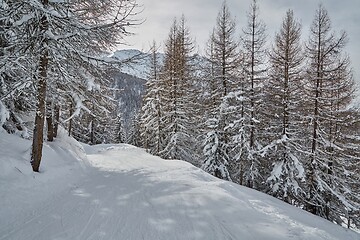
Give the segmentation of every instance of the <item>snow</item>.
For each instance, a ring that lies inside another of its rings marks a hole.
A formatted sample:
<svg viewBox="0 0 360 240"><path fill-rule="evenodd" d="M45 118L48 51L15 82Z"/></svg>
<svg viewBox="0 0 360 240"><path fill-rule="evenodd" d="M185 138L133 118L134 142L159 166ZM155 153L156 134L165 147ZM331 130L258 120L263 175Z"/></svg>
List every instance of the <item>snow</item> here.
<svg viewBox="0 0 360 240"><path fill-rule="evenodd" d="M30 14L29 14L22 16L22 18L14 23L15 26L19 26L32 19L33 17L34 19L34 14L32 13Z"/></svg>
<svg viewBox="0 0 360 240"><path fill-rule="evenodd" d="M0 132L4 129L1 127L6 121L6 120L10 118L10 113L2 102L0 100Z"/></svg>
<svg viewBox="0 0 360 240"><path fill-rule="evenodd" d="M144 150L126 144L89 146L80 144L66 136L66 131L62 130L54 143L45 143L44 154L40 173L32 173L29 162L31 141L22 139L16 136L0 132L0 240L8 239L15 240L50 240L120 239L129 240L146 239L150 240L193 239L217 240L222 239L325 239L330 240L339 239L343 240L360 239L360 234L333 224L262 193L228 182L217 179L186 162L174 160L164 160L148 154Z"/></svg>
<svg viewBox="0 0 360 240"><path fill-rule="evenodd" d="M68 118L63 121L65 123L71 120L73 117L81 115L80 114L81 110L83 110L89 113L91 113L91 112L83 103L83 98L75 93L71 93L72 98L75 103L75 110L73 114Z"/></svg>
<svg viewBox="0 0 360 240"><path fill-rule="evenodd" d="M360 109L360 88L359 84L356 88L356 90L354 94L354 97L350 104L348 105L347 109L353 110L351 109L359 111Z"/></svg>

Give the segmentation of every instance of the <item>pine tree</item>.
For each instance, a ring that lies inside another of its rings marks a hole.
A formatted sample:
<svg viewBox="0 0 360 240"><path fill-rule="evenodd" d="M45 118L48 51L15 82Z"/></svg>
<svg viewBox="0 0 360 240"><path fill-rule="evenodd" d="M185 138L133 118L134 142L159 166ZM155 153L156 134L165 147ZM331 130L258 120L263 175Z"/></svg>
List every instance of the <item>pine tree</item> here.
<svg viewBox="0 0 360 240"><path fill-rule="evenodd" d="M202 167L203 169L220 178L230 180L229 169L229 146L230 136L226 128L229 123L229 116L221 108L221 104L223 100L229 92L233 91L236 78L236 71L239 66L239 54L238 49L239 43L234 38L235 30L236 26L234 21L231 17L230 12L225 2L224 2L218 15L216 25L210 38L207 51L209 63L209 68L207 77L208 81L208 109L205 115L205 132L206 136L204 141L204 161Z"/></svg>
<svg viewBox="0 0 360 240"><path fill-rule="evenodd" d="M228 162L223 158L227 159L228 157L226 152L222 152L223 149L227 149L223 145L224 143L220 141L218 131L217 133L218 126L218 122L216 118L212 118L207 120L206 124L209 130L207 134L205 139L203 152L205 160L201 168L205 171L217 177L222 179L231 180L230 174L228 170Z"/></svg>
<svg viewBox="0 0 360 240"><path fill-rule="evenodd" d="M120 114L117 114L115 121L115 123L113 131L115 132L114 137L112 142L115 143L125 143L126 137L125 139L124 125L124 121Z"/></svg>
<svg viewBox="0 0 360 240"><path fill-rule="evenodd" d="M160 78L164 85L162 100L164 104L163 112L164 134L164 146L159 154L166 159L179 159L194 162L194 152L192 148L195 137L194 128L194 122L193 115L194 109L193 105L195 97L192 86L194 82L194 73L192 63L191 65L192 54L194 50L194 46L188 29L185 25L185 19L183 16L178 24L176 19L171 28L168 39L165 44L165 53L164 66L161 72Z"/></svg>
<svg viewBox="0 0 360 240"><path fill-rule="evenodd" d="M248 13L248 20L247 25L243 30L242 42L243 46L243 62L244 66L243 70L245 74L245 80L244 89L246 93L245 97L244 110L246 119L245 122L245 128L248 133L246 137L248 143L242 144L246 149L245 153L248 154L243 156L243 160L247 161L244 168L244 179L247 186L255 189L259 187L260 182L262 182L260 169L261 169L260 157L256 154L261 148L262 144L261 139L261 134L258 130L262 129L261 124L263 124L262 120L263 92L265 65L264 67L266 57L264 48L266 39L264 22L259 19L259 8L256 0L253 0Z"/></svg>
<svg viewBox="0 0 360 240"><path fill-rule="evenodd" d="M142 147L142 143L141 134L140 129L141 131L140 120L140 114L135 114L132 119L128 137L127 139L127 143L138 147Z"/></svg>
<svg viewBox="0 0 360 240"><path fill-rule="evenodd" d="M162 83L159 76L160 68L159 56L158 51L157 53L158 48L155 42L154 42L151 48L151 54L150 71L148 74L148 79L146 83L146 92L144 96L141 119L141 127L142 131L141 135L143 139L143 146L151 153L158 156L162 149L163 133L163 129L162 94L163 88Z"/></svg>
<svg viewBox="0 0 360 240"><path fill-rule="evenodd" d="M348 137L345 133L348 126L353 121L350 113L346 111L347 106L352 99L353 81L349 68L349 58L342 52L347 40L346 32L342 32L339 37L331 32L331 22L327 12L321 4L319 8L316 12L314 20L311 26L310 37L306 47L308 62L306 81L306 97L309 101L307 116L310 123L309 136L311 136L311 145L308 146L307 171L308 194L307 197L307 210L315 214L333 221L342 222L341 217L345 217L348 211L353 210L354 206L351 196L351 186L348 185L354 177L354 173L350 168L353 162L358 160L357 154L352 149Z"/></svg>
<svg viewBox="0 0 360 240"><path fill-rule="evenodd" d="M268 157L274 161L271 175L268 177L267 181L271 189L271 193L281 199L289 203L300 202L304 192L302 185L305 177L302 162L303 141L299 141L303 138L303 126L299 115L302 104L303 94L301 90L304 62L304 56L301 44L301 27L299 22L295 20L292 10L288 10L281 26L280 32L275 35L275 43L270 53L270 59L269 78L265 88L266 109L268 114L267 119L268 126L266 130L266 135L269 143L266 147Z"/></svg>

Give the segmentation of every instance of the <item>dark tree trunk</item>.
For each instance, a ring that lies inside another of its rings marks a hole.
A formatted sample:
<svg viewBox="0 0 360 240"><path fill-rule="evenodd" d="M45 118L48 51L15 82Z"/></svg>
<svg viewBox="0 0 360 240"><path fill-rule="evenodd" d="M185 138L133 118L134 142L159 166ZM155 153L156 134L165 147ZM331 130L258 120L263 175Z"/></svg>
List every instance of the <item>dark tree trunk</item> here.
<svg viewBox="0 0 360 240"><path fill-rule="evenodd" d="M53 133L55 138L56 138L58 133L58 129L60 114L60 107L57 105L55 105L54 110L54 126Z"/></svg>
<svg viewBox="0 0 360 240"><path fill-rule="evenodd" d="M33 138L32 150L31 159L31 164L34 172L39 172L40 165L42 157L43 139L43 134L45 114L45 109L46 93L47 77L48 57L48 53L47 49L44 49L40 58L39 69L37 96L37 104L36 109L35 124ZM48 28L48 23L47 19L44 14L41 19L40 25L40 29L43 35ZM48 0L42 0L43 5L48 5ZM44 39L43 46L47 45L46 39Z"/></svg>
<svg viewBox="0 0 360 240"><path fill-rule="evenodd" d="M31 162L32 167L34 172L39 172L39 169L42 156L43 140L43 133L45 113L45 109L46 87L47 69L48 61L48 54L46 50L41 57L40 62L40 71L38 83L37 106L36 110L35 125L34 129L32 149Z"/></svg>
<svg viewBox="0 0 360 240"><path fill-rule="evenodd" d="M74 112L73 108L73 104L71 102L70 107L70 116L69 125L68 132L68 136L71 136L72 128L72 123L73 119L72 121L72 116Z"/></svg>
<svg viewBox="0 0 360 240"><path fill-rule="evenodd" d="M47 131L47 140L50 142L52 142L54 138L54 132L53 119L52 108L52 104L51 100L47 100L46 105L46 113Z"/></svg>
<svg viewBox="0 0 360 240"><path fill-rule="evenodd" d="M92 145L95 145L95 141L94 134L95 128L94 126L95 122L95 118L96 117L92 116L91 126L90 137L90 141Z"/></svg>

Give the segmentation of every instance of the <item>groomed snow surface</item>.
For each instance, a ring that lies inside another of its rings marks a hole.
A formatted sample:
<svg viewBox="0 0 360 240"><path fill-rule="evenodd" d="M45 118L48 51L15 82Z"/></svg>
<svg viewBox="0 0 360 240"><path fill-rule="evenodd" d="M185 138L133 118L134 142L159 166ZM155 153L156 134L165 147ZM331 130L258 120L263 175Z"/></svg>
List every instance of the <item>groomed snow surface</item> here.
<svg viewBox="0 0 360 240"><path fill-rule="evenodd" d="M144 150L126 144L93 146L81 145L62 132L55 142L45 144L41 173L33 173L29 164L31 141L0 132L0 239L23 240L105 240L163 240L182 239L217 240L242 239L246 240L279 239L319 239L360 240L360 234L336 225L259 192L214 178L201 170L183 161L165 160L147 154Z"/></svg>

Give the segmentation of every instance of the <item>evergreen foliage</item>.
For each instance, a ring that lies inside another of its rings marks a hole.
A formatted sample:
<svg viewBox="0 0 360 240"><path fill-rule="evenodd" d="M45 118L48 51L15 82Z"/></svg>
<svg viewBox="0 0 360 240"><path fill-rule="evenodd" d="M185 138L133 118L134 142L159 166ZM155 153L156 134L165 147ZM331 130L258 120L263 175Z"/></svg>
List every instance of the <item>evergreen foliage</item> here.
<svg viewBox="0 0 360 240"><path fill-rule="evenodd" d="M258 156L258 152L263 146L261 129L264 129L263 112L264 101L263 88L265 81L265 74L266 52L265 45L266 41L265 28L265 23L259 19L259 7L256 0L253 0L247 16L247 24L243 31L242 39L243 55L243 68L245 85L244 88L244 100L245 124L248 136L247 139L248 143L243 144L246 148L244 158L242 161L244 161L244 180L247 186L255 189L259 188L262 181L263 181L262 177L263 173L261 171L264 167L260 157Z"/></svg>
<svg viewBox="0 0 360 240"><path fill-rule="evenodd" d="M194 131L194 110L193 105L195 97L193 89L195 76L193 67L191 63L192 54L194 50L194 46L188 29L185 24L184 15L178 23L175 19L172 25L170 31L168 38L165 43L165 56L164 63L160 75L161 82L164 87L162 96L163 114L162 112L163 131L162 136L164 137L163 141L163 146L160 152L160 156L169 159L179 159L194 162L196 161L193 146L195 136Z"/></svg>
<svg viewBox="0 0 360 240"><path fill-rule="evenodd" d="M270 67L268 73L268 80L265 86L266 112L268 113L266 117L267 127L266 137L270 143L266 147L266 156L274 161L271 174L267 180L271 193L281 199L290 203L296 202L299 203L305 192L302 184L305 179L302 158L304 140L302 137L304 133L301 112L304 95L301 89L304 74L302 70L304 66L304 56L300 41L301 37L301 27L298 21L294 18L293 11L288 10L282 24L279 32L275 37L275 43L269 54L270 58Z"/></svg>
<svg viewBox="0 0 360 240"><path fill-rule="evenodd" d="M310 212L341 224L341 216L346 216L347 212L355 209L350 192L354 192L346 179L353 178L355 173L351 171L351 165L359 161L358 155L348 141L347 129L355 119L351 113L346 110L352 98L354 84L349 65L349 58L342 52L348 38L343 31L338 37L331 30L331 22L326 10L321 4L316 12L311 28L309 40L306 46L307 56L307 72L305 80L305 93L308 100L306 115L309 122L308 135L312 141L307 147L307 156L306 161L307 169L307 208Z"/></svg>
<svg viewBox="0 0 360 240"><path fill-rule="evenodd" d="M234 21L231 17L230 12L225 2L224 2L218 15L216 25L210 37L207 52L209 64L206 77L208 96L207 107L205 111L205 115L209 119L204 119L205 123L205 128L203 132L205 133L204 146L204 159L202 168L212 174L216 175L217 177L230 180L229 168L230 146L230 135L226 127L229 123L229 114L222 108L221 103L230 91L232 92L236 83L236 73L239 66L239 44L234 38L236 25Z"/></svg>
<svg viewBox="0 0 360 240"><path fill-rule="evenodd" d="M163 105L162 95L165 90L160 78L160 69L161 65L158 54L158 48L155 42L154 42L151 48L151 54L150 71L148 74L148 79L146 83L146 92L144 96L141 118L141 133L143 145L149 152L155 155L159 155L163 147L163 143L162 142L164 138L163 133Z"/></svg>

